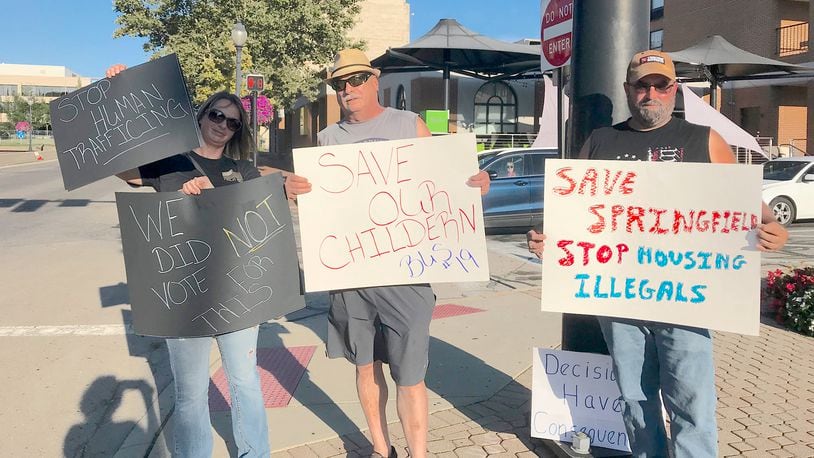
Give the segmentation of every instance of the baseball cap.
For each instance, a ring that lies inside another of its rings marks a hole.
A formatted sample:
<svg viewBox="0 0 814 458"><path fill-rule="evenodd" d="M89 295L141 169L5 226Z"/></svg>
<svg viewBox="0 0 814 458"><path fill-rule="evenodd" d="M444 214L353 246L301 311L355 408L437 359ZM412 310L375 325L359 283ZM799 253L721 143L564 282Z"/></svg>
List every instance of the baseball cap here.
<svg viewBox="0 0 814 458"><path fill-rule="evenodd" d="M629 64L627 71L627 83L634 83L645 76L654 74L663 75L672 81L676 79L675 67L673 62L669 55L661 51L650 50L636 53Z"/></svg>
<svg viewBox="0 0 814 458"><path fill-rule="evenodd" d="M373 68L365 53L360 50L352 48L340 50L334 57L334 64L328 71L328 76L325 81L328 82L334 79L355 73L366 72L374 75L378 77L380 74L380 70Z"/></svg>

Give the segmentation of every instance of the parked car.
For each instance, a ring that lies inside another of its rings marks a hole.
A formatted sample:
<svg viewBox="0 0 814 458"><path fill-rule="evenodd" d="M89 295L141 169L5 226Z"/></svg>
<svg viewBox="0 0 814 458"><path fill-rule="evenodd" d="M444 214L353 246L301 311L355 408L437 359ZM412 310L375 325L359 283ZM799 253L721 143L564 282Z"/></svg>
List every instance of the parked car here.
<svg viewBox="0 0 814 458"><path fill-rule="evenodd" d="M525 231L542 222L543 210L545 160L549 158L559 158L557 149L514 148L484 151L478 155L479 168L487 172L491 180L489 193L483 197L484 222L487 229L496 228L512 228Z"/></svg>
<svg viewBox="0 0 814 458"><path fill-rule="evenodd" d="M796 220L814 218L814 155L774 159L763 164L763 180L762 195L763 199L773 211L775 217L780 224L787 226Z"/></svg>

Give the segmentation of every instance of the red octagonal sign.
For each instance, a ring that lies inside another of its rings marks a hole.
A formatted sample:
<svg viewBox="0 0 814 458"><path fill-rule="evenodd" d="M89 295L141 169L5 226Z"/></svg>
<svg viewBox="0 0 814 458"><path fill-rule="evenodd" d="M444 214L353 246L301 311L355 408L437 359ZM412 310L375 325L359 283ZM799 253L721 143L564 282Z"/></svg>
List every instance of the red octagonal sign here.
<svg viewBox="0 0 814 458"><path fill-rule="evenodd" d="M571 58L572 42L572 34L573 0L550 0L543 14L541 26L541 31L542 53L544 57L552 66L557 67L564 65Z"/></svg>

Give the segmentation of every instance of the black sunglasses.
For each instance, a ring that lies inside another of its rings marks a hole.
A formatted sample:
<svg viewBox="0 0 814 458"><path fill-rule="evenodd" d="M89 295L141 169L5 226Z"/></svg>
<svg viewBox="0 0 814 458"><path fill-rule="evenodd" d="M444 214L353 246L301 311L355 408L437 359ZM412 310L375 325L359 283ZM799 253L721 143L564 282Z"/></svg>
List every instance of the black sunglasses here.
<svg viewBox="0 0 814 458"><path fill-rule="evenodd" d="M216 124L220 124L226 121L227 128L233 132L240 130L242 126L242 122L238 119L232 118L228 118L221 110L213 108L209 110L207 116L210 121Z"/></svg>
<svg viewBox="0 0 814 458"><path fill-rule="evenodd" d="M329 83L332 88L336 91L344 91L346 87L346 84L350 84L353 87L358 87L367 81L373 75L369 73L359 73L353 75L346 79L342 80L333 80Z"/></svg>
<svg viewBox="0 0 814 458"><path fill-rule="evenodd" d="M634 83L629 85L637 92L641 94L649 92L650 87L653 87L657 92L662 93L668 93L674 85L676 83L667 81L668 82L661 82L657 84L651 84L639 82Z"/></svg>

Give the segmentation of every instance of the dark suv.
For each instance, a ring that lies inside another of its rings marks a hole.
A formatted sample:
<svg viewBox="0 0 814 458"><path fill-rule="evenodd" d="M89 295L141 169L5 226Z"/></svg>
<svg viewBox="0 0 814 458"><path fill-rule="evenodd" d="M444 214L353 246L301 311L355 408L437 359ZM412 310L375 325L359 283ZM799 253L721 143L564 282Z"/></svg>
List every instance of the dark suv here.
<svg viewBox="0 0 814 458"><path fill-rule="evenodd" d="M521 148L484 151L478 155L479 168L487 172L491 179L490 192L482 198L483 205L485 228L513 228L524 232L542 222L543 212L544 180L545 160L551 158L557 159L560 155L556 149Z"/></svg>

